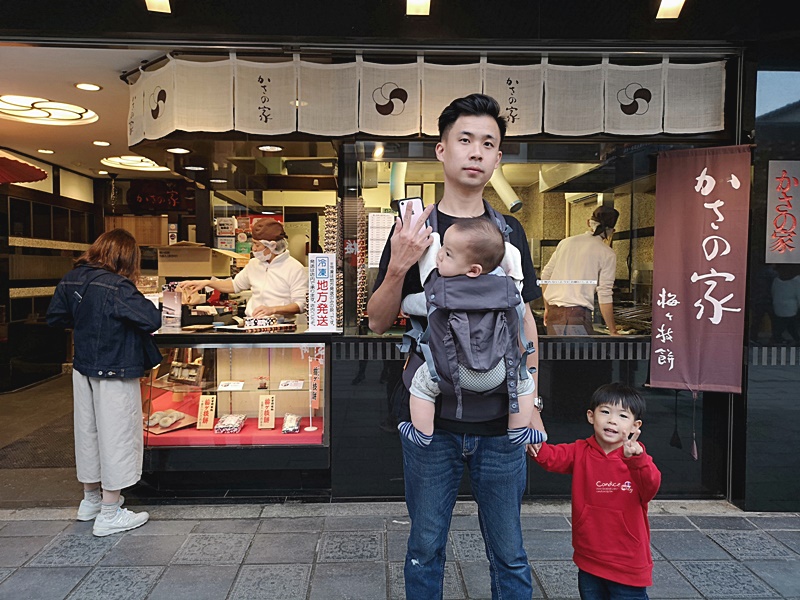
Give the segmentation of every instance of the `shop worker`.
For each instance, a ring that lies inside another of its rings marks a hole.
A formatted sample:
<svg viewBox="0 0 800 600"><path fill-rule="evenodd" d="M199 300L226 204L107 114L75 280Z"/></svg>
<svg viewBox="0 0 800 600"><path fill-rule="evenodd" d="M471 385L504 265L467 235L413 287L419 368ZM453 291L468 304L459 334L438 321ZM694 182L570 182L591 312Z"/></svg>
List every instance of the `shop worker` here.
<svg viewBox="0 0 800 600"><path fill-rule="evenodd" d="M143 456L142 404L139 378L149 369L159 364L162 358L150 333L161 326L161 312L134 287L140 271L140 250L133 236L123 229L115 229L102 234L76 262L74 267L58 284L47 312L47 321L50 326L72 329L74 342L73 374L75 456L77 477L84 487L84 497L76 514L79 521L93 521L93 535L101 537L133 529L147 523L148 512L135 513L123 507L124 498L119 491L137 483L141 477Z"/></svg>
<svg viewBox="0 0 800 600"><path fill-rule="evenodd" d="M305 267L289 253L287 236L281 223L271 218L265 218L254 221L251 228L253 257L244 268L232 279L213 279L186 281L180 283L178 289L193 293L209 287L224 293L239 293L248 289L252 290L252 295L247 303L245 315L255 317L277 314L284 315L293 315L305 311L308 288L308 277Z"/></svg>
<svg viewBox="0 0 800 600"><path fill-rule="evenodd" d="M542 280L549 283L542 285L545 304L544 320L548 335L594 335L593 319L594 299L596 291L600 311L611 335L618 335L613 312L613 287L616 271L616 254L610 246L619 214L617 210L609 206L599 205L587 222L589 228L587 232L564 239L558 245L550 260L542 271Z"/></svg>
<svg viewBox="0 0 800 600"><path fill-rule="evenodd" d="M400 435L403 454L406 501L411 523L404 570L406 597L410 599L441 599L443 595L445 552L452 513L465 465L469 472L473 495L478 505L480 522L490 566L492 598L508 600L530 600L532 593L532 576L522 538L520 518L521 503L526 481L526 458L524 446L512 444L507 434L508 414L508 391L491 400L497 412L487 419L485 409L471 409L465 397L462 420L449 420L441 417L443 403L455 400L438 396L435 403L434 431L430 444L423 448ZM439 116L440 140L436 147L436 158L443 164L444 192L440 203L425 209L416 225L406 227L398 217L382 256L374 291L368 304L370 328L378 334L387 331L396 319L403 297L422 291L418 262L431 242L431 228L424 222L433 210L437 210L438 232L443 236L447 228L460 218L489 217L482 196L484 188L501 159L500 146L507 128L496 100L481 94L474 94L454 101ZM511 230L510 241L520 252L523 278L524 328L527 338L538 345L535 323L528 303L540 296L524 230L516 218L504 216ZM543 425L538 411L534 410L529 427L543 431ZM539 354L533 353L528 360L528 366L537 366ZM469 412L484 414L481 420L467 419ZM411 420L406 406L400 420ZM409 377L410 366L403 375L407 385Z"/></svg>

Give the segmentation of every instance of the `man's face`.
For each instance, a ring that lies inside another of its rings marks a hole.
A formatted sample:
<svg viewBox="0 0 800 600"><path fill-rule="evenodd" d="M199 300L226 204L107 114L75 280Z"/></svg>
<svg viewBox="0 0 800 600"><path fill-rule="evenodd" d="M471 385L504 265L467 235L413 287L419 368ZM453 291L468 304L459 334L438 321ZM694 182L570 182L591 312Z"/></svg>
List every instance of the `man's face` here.
<svg viewBox="0 0 800 600"><path fill-rule="evenodd" d="M500 132L496 121L488 115L476 116L463 115L456 120L436 148L437 159L443 163L445 183L452 185L483 189L500 162L502 155L499 149L500 143Z"/></svg>

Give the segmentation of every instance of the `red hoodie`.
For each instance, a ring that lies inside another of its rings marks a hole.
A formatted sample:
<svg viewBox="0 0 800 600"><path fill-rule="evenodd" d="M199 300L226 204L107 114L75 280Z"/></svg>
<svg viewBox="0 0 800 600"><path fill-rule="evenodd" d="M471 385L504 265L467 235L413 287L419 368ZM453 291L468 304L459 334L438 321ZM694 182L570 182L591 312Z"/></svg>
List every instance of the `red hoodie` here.
<svg viewBox="0 0 800 600"><path fill-rule="evenodd" d="M647 514L648 503L658 491L662 475L646 452L625 459L622 446L606 455L593 436L570 444L542 445L536 460L545 470L572 475L572 541L574 550L573 559L579 569L596 576L625 585L644 587L652 585L652 572L653 564L650 547L650 534Z"/></svg>

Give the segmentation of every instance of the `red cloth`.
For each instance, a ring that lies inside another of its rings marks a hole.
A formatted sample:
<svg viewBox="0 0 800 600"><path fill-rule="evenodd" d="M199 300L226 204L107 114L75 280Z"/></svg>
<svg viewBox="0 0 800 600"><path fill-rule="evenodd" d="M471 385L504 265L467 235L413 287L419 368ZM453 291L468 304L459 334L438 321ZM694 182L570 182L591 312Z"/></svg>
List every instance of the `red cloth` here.
<svg viewBox="0 0 800 600"><path fill-rule="evenodd" d="M626 585L644 587L652 585L652 573L653 563L650 548L650 533L647 513L649 501L654 497L660 486L661 474L646 451L638 456L625 458L621 447L606 455L593 436L570 444L542 445L536 460L545 470L572 475L572 526L573 560L579 568L593 575Z"/></svg>

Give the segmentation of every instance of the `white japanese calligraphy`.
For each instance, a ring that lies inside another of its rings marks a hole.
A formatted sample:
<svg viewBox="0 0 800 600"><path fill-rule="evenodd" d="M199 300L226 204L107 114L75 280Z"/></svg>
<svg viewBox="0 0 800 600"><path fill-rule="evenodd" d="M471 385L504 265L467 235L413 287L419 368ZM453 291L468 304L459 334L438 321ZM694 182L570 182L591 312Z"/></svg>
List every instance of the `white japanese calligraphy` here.
<svg viewBox="0 0 800 600"><path fill-rule="evenodd" d="M706 260L710 261L719 256L724 256L730 253L731 249L731 246L729 242L720 236L708 236L703 240L702 245ZM725 246L721 253L719 252L720 248L720 241L724 243Z"/></svg>
<svg viewBox="0 0 800 600"><path fill-rule="evenodd" d="M704 203L704 206L706 209L710 209L714 211L717 217L716 221L710 224L713 230L718 230L720 226L716 223L724 221L724 217L718 209L724 205L723 201L718 198L715 202L711 203Z"/></svg>
<svg viewBox="0 0 800 600"><path fill-rule="evenodd" d="M707 166L696 179L697 183L698 182L694 189L696 192L700 192L704 196L708 196L713 190L716 184L715 179L711 176L707 174Z"/></svg>

